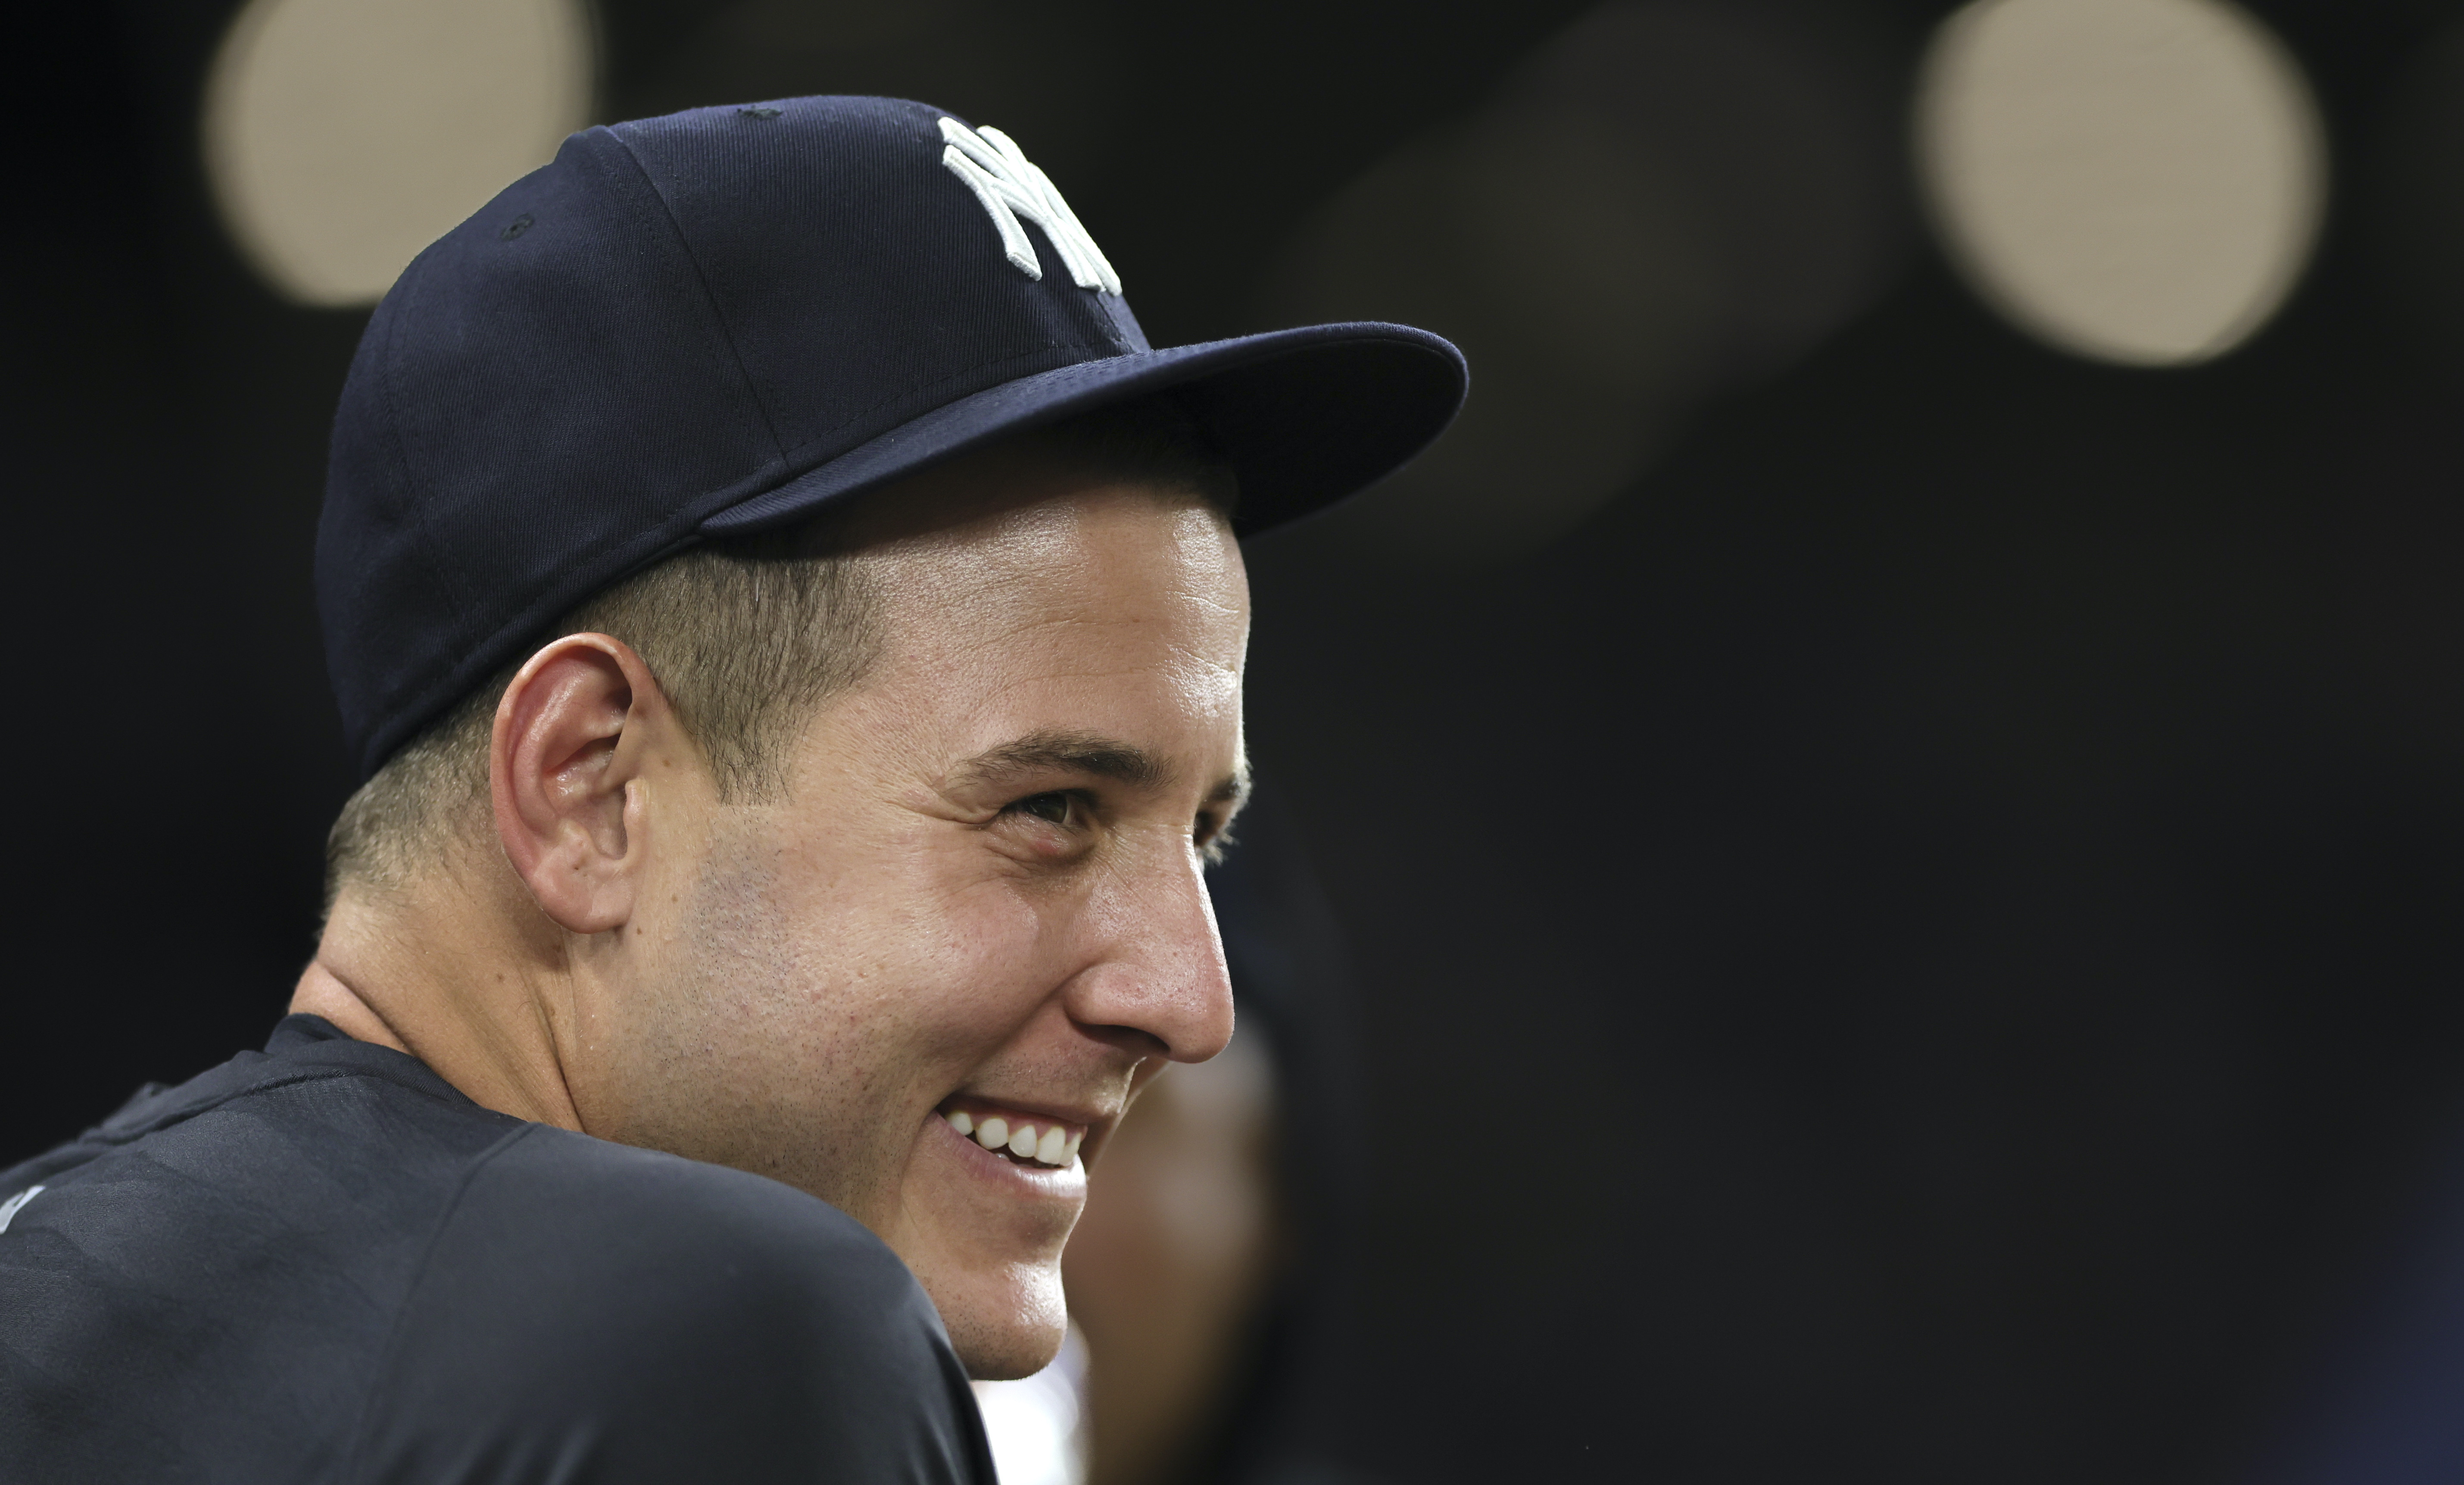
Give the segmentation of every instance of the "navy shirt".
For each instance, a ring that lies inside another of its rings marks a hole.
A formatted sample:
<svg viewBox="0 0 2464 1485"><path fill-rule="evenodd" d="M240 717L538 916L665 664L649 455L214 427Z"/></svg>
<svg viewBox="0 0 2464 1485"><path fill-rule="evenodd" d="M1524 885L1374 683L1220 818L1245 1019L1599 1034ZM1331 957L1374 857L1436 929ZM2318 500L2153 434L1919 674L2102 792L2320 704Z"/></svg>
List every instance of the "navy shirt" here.
<svg viewBox="0 0 2464 1485"><path fill-rule="evenodd" d="M903 1263L866 1229L820 1200L765 1178L519 1121L480 1108L409 1056L346 1038L321 1018L291 1015L268 1043L174 1089L149 1090L80 1140L0 1175L0 1481L451 1482L860 1481L992 1482L992 1470L966 1379L931 1304Z"/></svg>

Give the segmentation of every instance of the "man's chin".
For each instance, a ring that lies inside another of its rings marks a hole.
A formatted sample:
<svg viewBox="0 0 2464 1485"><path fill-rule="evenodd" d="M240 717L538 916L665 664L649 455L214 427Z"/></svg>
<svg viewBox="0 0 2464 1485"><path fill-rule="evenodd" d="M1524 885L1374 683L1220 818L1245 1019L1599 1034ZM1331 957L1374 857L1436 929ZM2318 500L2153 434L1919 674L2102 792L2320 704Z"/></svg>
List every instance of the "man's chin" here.
<svg viewBox="0 0 2464 1485"><path fill-rule="evenodd" d="M972 1378L986 1381L1012 1380L1033 1374L1050 1364L1062 1344L1067 1325L1067 1312L1058 1263L1021 1265L1007 1270L937 1275L909 1260L936 1307L957 1354Z"/></svg>

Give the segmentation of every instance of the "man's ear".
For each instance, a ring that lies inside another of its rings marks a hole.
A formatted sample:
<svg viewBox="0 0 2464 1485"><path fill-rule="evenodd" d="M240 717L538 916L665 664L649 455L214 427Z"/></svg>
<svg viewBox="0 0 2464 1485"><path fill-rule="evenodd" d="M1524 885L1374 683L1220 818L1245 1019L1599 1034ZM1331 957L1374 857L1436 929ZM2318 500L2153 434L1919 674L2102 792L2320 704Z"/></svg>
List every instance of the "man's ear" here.
<svg viewBox="0 0 2464 1485"><path fill-rule="evenodd" d="M535 653L507 687L494 719L489 777L497 834L510 863L548 917L571 932L589 934L619 928L630 918L645 850L642 789L649 762L676 742L674 714L647 666L629 646L605 634L583 633L561 637Z"/></svg>

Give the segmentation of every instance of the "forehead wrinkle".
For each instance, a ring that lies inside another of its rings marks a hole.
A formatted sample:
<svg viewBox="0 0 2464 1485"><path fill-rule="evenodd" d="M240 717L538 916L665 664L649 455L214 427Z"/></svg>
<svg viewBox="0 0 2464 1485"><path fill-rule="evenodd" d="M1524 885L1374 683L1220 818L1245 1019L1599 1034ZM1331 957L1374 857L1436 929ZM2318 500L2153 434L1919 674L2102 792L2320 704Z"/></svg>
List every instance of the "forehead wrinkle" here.
<svg viewBox="0 0 2464 1485"><path fill-rule="evenodd" d="M1177 645L1174 648L1188 666L1219 671L1238 679L1241 672L1243 655L1226 659L1201 652L1185 645Z"/></svg>
<svg viewBox="0 0 2464 1485"><path fill-rule="evenodd" d="M1201 643L1174 640L1167 644L1163 664L1133 657L1084 655L1082 664L1067 664L1081 657L1083 646L1073 646L1068 653L1050 657L1046 664L1029 666L1035 674L1056 679L1076 680L1154 672L1181 677L1192 671L1203 671L1238 683L1243 670L1244 650L1220 655ZM918 654L915 659L944 661L993 650L1017 637L1019 630L966 638L938 650ZM1090 621L1069 617L1041 622L1032 627L1071 626L1111 626L1135 621ZM1038 657L1019 657L1031 662Z"/></svg>
<svg viewBox="0 0 2464 1485"><path fill-rule="evenodd" d="M1157 675L1177 683L1185 683L1197 672L1204 672L1216 680L1229 680L1237 685L1241 678L1239 666L1191 660L1166 667L1151 667L1140 665L1093 665L1039 668L1033 674L1053 681L1089 681L1116 677L1143 678Z"/></svg>
<svg viewBox="0 0 2464 1485"><path fill-rule="evenodd" d="M1080 614L1059 613L1031 617L1008 625L968 625L962 635L950 632L960 627L953 622L941 624L942 635L930 638L919 636L910 652L943 659L992 652L1038 630L1088 630L1144 627L1155 622L1144 616L1099 618ZM1192 644L1177 642L1170 647L1183 653L1193 652Z"/></svg>
<svg viewBox="0 0 2464 1485"><path fill-rule="evenodd" d="M1209 610L1227 618L1245 618L1245 605L1223 601L1199 593L1190 593L1181 596L1183 601L1194 607Z"/></svg>

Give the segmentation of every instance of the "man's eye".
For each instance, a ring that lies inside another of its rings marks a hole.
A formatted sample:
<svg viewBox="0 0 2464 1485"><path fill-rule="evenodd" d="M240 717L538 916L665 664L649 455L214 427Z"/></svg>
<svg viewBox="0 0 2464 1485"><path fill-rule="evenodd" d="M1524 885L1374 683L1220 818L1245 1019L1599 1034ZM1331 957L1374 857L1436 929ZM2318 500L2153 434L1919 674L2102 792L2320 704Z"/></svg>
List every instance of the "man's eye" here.
<svg viewBox="0 0 2464 1485"><path fill-rule="evenodd" d="M1074 822L1076 800L1067 793L1049 793L1031 797L1019 802L1015 807L1057 825L1067 826Z"/></svg>

